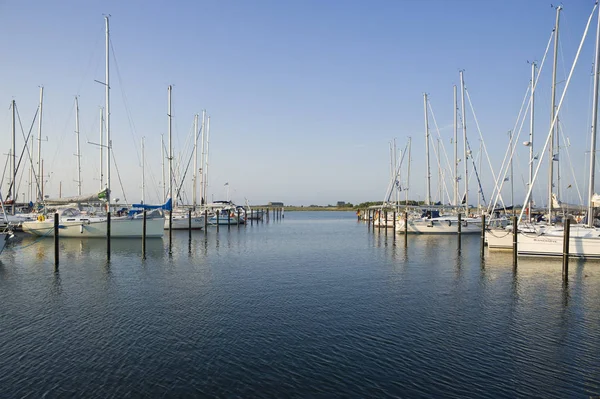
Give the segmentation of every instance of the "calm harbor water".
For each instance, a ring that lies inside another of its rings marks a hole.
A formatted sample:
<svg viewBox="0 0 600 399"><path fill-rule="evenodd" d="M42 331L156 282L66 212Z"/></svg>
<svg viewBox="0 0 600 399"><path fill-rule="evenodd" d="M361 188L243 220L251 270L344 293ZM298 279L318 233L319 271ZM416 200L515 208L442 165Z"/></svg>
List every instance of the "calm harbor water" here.
<svg viewBox="0 0 600 399"><path fill-rule="evenodd" d="M484 265L479 258L479 236L465 236L459 253L456 237L409 237L405 247L404 237L369 229L349 212L287 212L284 219L245 227L194 232L190 243L187 232L175 232L173 254L167 254L167 240L148 240L147 259L141 260L141 240L113 240L111 262L106 261L104 240L61 240L61 270L54 272L52 238L34 242L29 236L7 248L0 258L0 397L189 397L486 397L587 397L600 395L600 262L571 261L569 283L562 282L560 260L521 259L515 271L510 253L487 253Z"/></svg>

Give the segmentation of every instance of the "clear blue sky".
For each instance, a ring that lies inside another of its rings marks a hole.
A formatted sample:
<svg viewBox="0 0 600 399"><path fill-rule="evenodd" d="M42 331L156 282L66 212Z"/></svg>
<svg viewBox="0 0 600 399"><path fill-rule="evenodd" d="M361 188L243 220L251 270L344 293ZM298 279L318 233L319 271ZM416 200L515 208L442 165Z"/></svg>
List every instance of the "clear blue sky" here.
<svg viewBox="0 0 600 399"><path fill-rule="evenodd" d="M541 60L554 24L555 12L548 1L312 1L57 1L0 1L1 62L0 67L0 140L4 164L10 145L10 101L15 98L26 134L38 103L39 86L44 85L43 150L45 172L50 174L45 193L57 197L61 181L63 196L76 194L74 96L79 94L83 159L84 193L98 191L99 150L85 142L98 140L98 107L104 104L104 88L93 80L104 80L104 13L111 14L111 38L115 57L112 61L112 130L114 154L130 203L141 199L140 138L146 136L147 202L157 202L162 192L156 185L161 178L160 135L167 133L167 85L173 84L173 130L175 153L183 151L195 114L206 109L211 116L209 199L225 197L224 183L229 182L232 200L257 204L275 201L301 205L382 200L390 178L389 143L394 137L401 149L412 136L411 197L423 199L425 191L423 92L428 92L447 153L452 154L452 86L459 83L459 69L465 69L465 81L497 173L531 75L527 60ZM594 20L561 115L579 188L585 192L590 111L591 70L596 24ZM594 1L563 1L558 80L565 80ZM549 126L551 63L546 62L537 93L536 148L540 148ZM520 145L515 173L515 202L522 202L528 150ZM480 146L471 111L467 115L468 136L475 150ZM563 187L574 182L568 162L562 163ZM486 166L482 172L487 197L491 196L492 174ZM124 198L114 168L111 196ZM476 202L476 185L470 181L471 204ZM432 157L433 191L438 170ZM25 173L18 192L27 193ZM563 199L578 202L571 189ZM544 168L539 192L545 190L546 181ZM19 129L17 147L19 152L24 142ZM526 140L528 121L519 141ZM432 135L438 136L432 121Z"/></svg>

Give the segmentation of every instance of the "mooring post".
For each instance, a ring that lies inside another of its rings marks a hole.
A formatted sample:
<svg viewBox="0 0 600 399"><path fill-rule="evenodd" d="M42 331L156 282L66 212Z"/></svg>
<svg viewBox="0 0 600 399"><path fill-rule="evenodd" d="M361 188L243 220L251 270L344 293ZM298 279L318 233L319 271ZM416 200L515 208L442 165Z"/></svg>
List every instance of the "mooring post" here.
<svg viewBox="0 0 600 399"><path fill-rule="evenodd" d="M393 229L395 233L396 224L396 220L397 214L396 216L396 212L394 209L393 216Z"/></svg>
<svg viewBox="0 0 600 399"><path fill-rule="evenodd" d="M208 211L209 210L205 209L204 214L204 231L206 235L206 233L208 222Z"/></svg>
<svg viewBox="0 0 600 399"><path fill-rule="evenodd" d="M480 244L481 258L484 258L485 238L486 219L485 215L482 215L481 218L481 224L482 222L481 231L481 242Z"/></svg>
<svg viewBox="0 0 600 399"><path fill-rule="evenodd" d="M253 209L251 209L250 212L250 217L251 225L253 225L253 218L254 212L253 214Z"/></svg>
<svg viewBox="0 0 600 399"><path fill-rule="evenodd" d="M54 213L54 251L55 269L58 269L59 263L59 217L58 213Z"/></svg>
<svg viewBox="0 0 600 399"><path fill-rule="evenodd" d="M217 232L219 232L220 216L220 210L217 210L216 215L216 226Z"/></svg>
<svg viewBox="0 0 600 399"><path fill-rule="evenodd" d="M237 212L237 223L236 223L239 230L240 222L240 210L238 207Z"/></svg>
<svg viewBox="0 0 600 399"><path fill-rule="evenodd" d="M146 241L147 221L147 210L143 210L143 219L142 238L142 259L146 259Z"/></svg>
<svg viewBox="0 0 600 399"><path fill-rule="evenodd" d="M191 240L192 232L192 211L190 208L188 211L188 225L189 237Z"/></svg>
<svg viewBox="0 0 600 399"><path fill-rule="evenodd" d="M230 209L227 213L228 229L229 230L231 225L230 221L231 217L231 213L232 213Z"/></svg>
<svg viewBox="0 0 600 399"><path fill-rule="evenodd" d="M404 213L404 230L405 236L407 236L408 230L408 213L406 210Z"/></svg>
<svg viewBox="0 0 600 399"><path fill-rule="evenodd" d="M513 264L516 268L517 263L518 253L518 245L517 247L518 239L518 233L517 228L518 218L517 216L513 216L512 220L513 228Z"/></svg>
<svg viewBox="0 0 600 399"><path fill-rule="evenodd" d="M570 219L566 218L564 225L563 253L563 261L562 270L563 278L566 282L568 279L569 256L570 244L569 246L570 240Z"/></svg>
<svg viewBox="0 0 600 399"><path fill-rule="evenodd" d="M169 213L168 233L169 237L169 255L173 254L172 253L172 209Z"/></svg>
<svg viewBox="0 0 600 399"><path fill-rule="evenodd" d="M107 259L109 259L110 261L111 249L111 211L107 212Z"/></svg>
<svg viewBox="0 0 600 399"><path fill-rule="evenodd" d="M385 235L387 235L388 229L388 225L387 227L388 221L387 217L388 211L386 210L384 211L384 215L385 227L384 225L385 231ZM381 225L381 221L380 219L380 223Z"/></svg>
<svg viewBox="0 0 600 399"><path fill-rule="evenodd" d="M462 231L462 215L460 212L458 215L458 228L457 232L458 238L458 248L460 251L461 247Z"/></svg>

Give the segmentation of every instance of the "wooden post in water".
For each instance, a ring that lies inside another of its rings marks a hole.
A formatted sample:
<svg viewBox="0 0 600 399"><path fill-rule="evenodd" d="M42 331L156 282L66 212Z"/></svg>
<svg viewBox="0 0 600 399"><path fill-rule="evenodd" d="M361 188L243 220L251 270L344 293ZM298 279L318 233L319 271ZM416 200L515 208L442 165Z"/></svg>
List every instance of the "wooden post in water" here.
<svg viewBox="0 0 600 399"><path fill-rule="evenodd" d="M228 226L228 230L229 230L231 225L230 221L231 217L231 211L228 211L227 216Z"/></svg>
<svg viewBox="0 0 600 399"><path fill-rule="evenodd" d="M208 213L207 209L205 209L204 214L204 229L206 235L206 233L208 222Z"/></svg>
<svg viewBox="0 0 600 399"><path fill-rule="evenodd" d="M387 215L388 211L386 209L384 212L385 227L384 225L385 229L385 235L387 235L388 226L387 225L388 221L387 219ZM380 226L381 224L381 219L380 221Z"/></svg>
<svg viewBox="0 0 600 399"><path fill-rule="evenodd" d="M170 210L169 213L168 233L169 237L169 250L168 252L170 256L172 253L172 210Z"/></svg>
<svg viewBox="0 0 600 399"><path fill-rule="evenodd" d="M188 225L189 237L191 240L192 232L192 211L190 208L188 211Z"/></svg>
<svg viewBox="0 0 600 399"><path fill-rule="evenodd" d="M563 253L563 260L562 269L563 279L568 282L569 253L569 247L570 239L570 219L566 218L564 225Z"/></svg>
<svg viewBox="0 0 600 399"><path fill-rule="evenodd" d="M513 216L512 220L513 228L513 265L516 267L517 264L518 252L517 242L518 234L517 228L518 218L517 216Z"/></svg>
<svg viewBox="0 0 600 399"><path fill-rule="evenodd" d="M147 221L147 210L143 209L143 220L142 239L142 259L146 259L146 241Z"/></svg>
<svg viewBox="0 0 600 399"><path fill-rule="evenodd" d="M404 233L406 237L408 233L408 213L406 210L404 213Z"/></svg>
<svg viewBox="0 0 600 399"><path fill-rule="evenodd" d="M238 207L237 212L237 223L236 223L239 230L240 220L240 210Z"/></svg>
<svg viewBox="0 0 600 399"><path fill-rule="evenodd" d="M110 260L111 248L111 211L107 212L107 259Z"/></svg>
<svg viewBox="0 0 600 399"><path fill-rule="evenodd" d="M458 215L458 231L457 229L458 237L458 247L459 251L461 249L462 229L462 215L460 212Z"/></svg>
<svg viewBox="0 0 600 399"><path fill-rule="evenodd" d="M219 232L220 216L220 210L217 210L216 215L216 226L217 232Z"/></svg>
<svg viewBox="0 0 600 399"><path fill-rule="evenodd" d="M486 219L485 215L482 215L481 218L482 223L481 230L481 241L480 246L481 256L482 260L484 257L485 239L485 235Z"/></svg>
<svg viewBox="0 0 600 399"><path fill-rule="evenodd" d="M250 217L251 225L253 225L253 209L251 209L250 212Z"/></svg>
<svg viewBox="0 0 600 399"><path fill-rule="evenodd" d="M394 209L393 216L393 230L395 234L396 224L396 220L397 214L396 216L396 212Z"/></svg>
<svg viewBox="0 0 600 399"><path fill-rule="evenodd" d="M54 213L54 250L55 270L57 270L59 265L59 217L58 213Z"/></svg>

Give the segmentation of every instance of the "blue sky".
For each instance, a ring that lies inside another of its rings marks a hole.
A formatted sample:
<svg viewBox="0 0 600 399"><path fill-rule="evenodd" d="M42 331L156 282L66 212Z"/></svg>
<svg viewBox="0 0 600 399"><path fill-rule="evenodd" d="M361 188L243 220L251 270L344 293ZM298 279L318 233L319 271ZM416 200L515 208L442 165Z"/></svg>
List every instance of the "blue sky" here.
<svg viewBox="0 0 600 399"><path fill-rule="evenodd" d="M541 60L554 24L555 12L548 1L305 1L102 1L17 2L0 0L1 61L0 66L0 118L3 165L10 146L10 101L15 99L26 133L38 104L39 86L44 85L43 152L47 194L57 196L61 181L63 195L76 195L74 96L79 95L82 145L83 192L95 192L99 187L99 149L85 142L98 140L98 107L104 104L104 88L93 80L104 80L104 14L111 14L111 38L115 58L111 60L112 131L114 154L129 203L141 200L140 137L146 137L147 202L158 202L163 190L156 186L161 179L160 137L167 134L167 85L173 84L173 131L175 152L190 152L185 146L195 115L205 109L211 116L209 199L223 199L228 181L232 200L257 204L275 201L301 205L382 200L390 178L389 142L395 138L400 149L412 136L411 198L425 198L423 92L428 93L447 153L452 154L452 86L459 83L459 70L465 70L465 82L497 174L530 77L529 60ZM586 191L591 79L596 23L594 19L561 114L576 179L567 161L561 163L564 188L577 180L583 195ZM563 1L558 80L565 81L594 1ZM549 124L551 65L548 59L541 76L536 103L536 149L543 143ZM528 152L520 145L515 168L515 202L523 201ZM470 109L467 115L468 136L475 150L480 145ZM488 167L482 171L485 194L489 199L493 183ZM113 197L124 198L113 168ZM537 190L541 203L547 179L543 176ZM27 193L27 172L20 183L19 192ZM471 203L476 203L476 185L470 181ZM432 157L433 191L437 191L435 162ZM563 199L578 203L572 188ZM24 142L18 129L17 149ZM526 140L528 121L519 141Z"/></svg>

